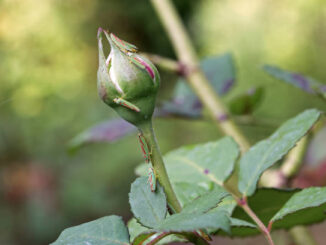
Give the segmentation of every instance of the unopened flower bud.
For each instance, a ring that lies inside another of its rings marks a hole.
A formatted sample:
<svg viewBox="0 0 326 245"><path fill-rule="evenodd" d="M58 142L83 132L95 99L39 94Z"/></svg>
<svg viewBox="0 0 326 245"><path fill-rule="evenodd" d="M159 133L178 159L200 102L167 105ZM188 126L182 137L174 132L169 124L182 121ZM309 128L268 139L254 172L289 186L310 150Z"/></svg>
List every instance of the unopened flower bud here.
<svg viewBox="0 0 326 245"><path fill-rule="evenodd" d="M153 64L147 59L141 56L137 52L137 47L124 41L100 28L98 32L99 64L97 79L98 89L99 95L103 101L111 107L124 119L137 126L151 119L155 106L156 97L160 83L159 73ZM104 53L102 40L103 32L110 45L111 49L107 58Z"/></svg>

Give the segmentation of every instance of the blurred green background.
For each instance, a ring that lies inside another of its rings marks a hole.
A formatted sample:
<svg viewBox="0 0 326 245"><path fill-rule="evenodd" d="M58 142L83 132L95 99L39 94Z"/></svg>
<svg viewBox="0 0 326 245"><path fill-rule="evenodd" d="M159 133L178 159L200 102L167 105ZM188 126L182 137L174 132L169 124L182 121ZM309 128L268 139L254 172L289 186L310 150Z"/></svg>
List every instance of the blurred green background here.
<svg viewBox="0 0 326 245"><path fill-rule="evenodd" d="M172 48L148 0L0 0L0 204L0 244L12 245L21 244L47 244L53 241L64 228L110 214L122 215L127 221L130 216L128 200L129 186L135 177L133 169L143 160L136 136L129 136L113 144L95 144L83 148L74 155L68 155L66 144L76 135L85 129L99 122L117 116L98 97L96 88L97 48L96 32L99 26L107 28L122 38L137 45L141 50L175 58ZM253 86L263 86L266 90L264 101L255 113L255 117L269 123L258 127L242 125L242 129L252 142L267 136L279 123L307 108L315 107L325 111L326 105L317 98L273 79L263 73L261 66L265 63L276 64L285 69L302 72L322 82L326 79L325 59L326 55L326 3L322 0L276 0L270 1L252 0L248 1L240 0L174 0L201 57L232 51L237 66L237 87L223 99L227 102L232 96ZM208 121L198 121L155 119L155 125L162 152L166 152L183 144L203 142L216 139L221 136L216 127ZM162 84L159 101L169 98L177 77L161 70Z"/></svg>

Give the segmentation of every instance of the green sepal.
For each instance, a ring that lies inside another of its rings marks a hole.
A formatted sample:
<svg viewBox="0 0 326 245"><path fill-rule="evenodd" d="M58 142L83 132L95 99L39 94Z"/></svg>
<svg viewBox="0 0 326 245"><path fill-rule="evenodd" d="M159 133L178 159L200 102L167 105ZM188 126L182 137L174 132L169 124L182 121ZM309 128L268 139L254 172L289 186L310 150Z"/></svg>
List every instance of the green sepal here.
<svg viewBox="0 0 326 245"><path fill-rule="evenodd" d="M122 118L138 127L140 125L151 120L152 115L155 107L156 97L160 84L160 79L158 71L150 61L136 53L137 49L132 49L133 52L130 52L131 44L126 45L124 41L121 40L126 47L127 48L121 48L122 44L117 45L117 41L113 41L107 31L99 29L98 39L99 55L98 82L98 86L99 94L103 101L115 110ZM102 33L104 33L111 47L110 54L106 59L104 54L102 40ZM140 110L133 110L119 103L115 103L118 99L127 101Z"/></svg>

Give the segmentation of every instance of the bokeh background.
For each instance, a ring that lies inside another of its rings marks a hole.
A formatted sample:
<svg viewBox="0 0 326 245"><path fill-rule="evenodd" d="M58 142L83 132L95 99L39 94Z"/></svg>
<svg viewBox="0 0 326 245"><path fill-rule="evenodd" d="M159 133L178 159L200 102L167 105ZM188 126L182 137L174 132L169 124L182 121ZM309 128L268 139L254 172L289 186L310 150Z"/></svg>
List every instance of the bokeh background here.
<svg viewBox="0 0 326 245"><path fill-rule="evenodd" d="M129 185L135 178L134 167L143 160L136 137L131 135L113 144L95 144L84 147L72 155L67 152L67 143L80 132L99 122L116 117L115 113L99 100L96 87L97 53L97 27L107 28L122 38L137 45L141 50L175 58L171 45L148 0L0 0L0 244L8 245L47 244L55 240L64 228L111 214L122 215L126 221L131 216L128 201ZM325 111L326 104L318 98L270 78L260 69L264 63L275 64L286 69L300 72L325 83L326 77L325 61L326 53L326 2L322 0L249 0L174 0L176 5L190 33L200 57L231 52L236 62L237 70L237 85L223 100L228 101L233 96L254 86L265 87L265 97L259 108L255 111L254 116L266 124L258 126L241 125L242 129L253 143L271 133L278 124L307 108L315 107ZM170 119L155 119L155 125L162 152L166 152L183 144L206 142L222 136L210 121L193 121ZM169 98L177 77L161 70L162 86L159 96L159 101Z"/></svg>

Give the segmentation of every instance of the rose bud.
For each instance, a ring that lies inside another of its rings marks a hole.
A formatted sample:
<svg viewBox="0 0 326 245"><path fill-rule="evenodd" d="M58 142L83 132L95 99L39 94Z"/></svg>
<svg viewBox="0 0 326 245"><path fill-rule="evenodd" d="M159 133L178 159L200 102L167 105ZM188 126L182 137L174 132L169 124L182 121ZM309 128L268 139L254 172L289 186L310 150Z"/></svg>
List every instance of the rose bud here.
<svg viewBox="0 0 326 245"><path fill-rule="evenodd" d="M111 107L123 118L134 125L139 126L145 122L150 121L155 107L156 96L160 85L160 79L158 71L152 63L147 59L141 56L137 52L137 47L124 41L100 28L98 31L99 65L97 76L97 83L99 95L104 102ZM109 55L106 57L103 50L102 36L104 36L109 43L111 48Z"/></svg>

